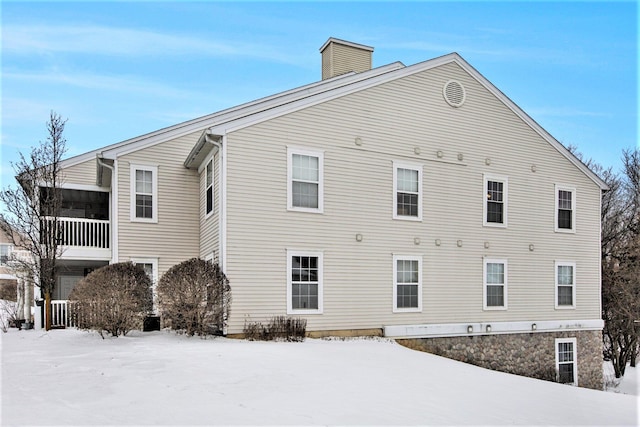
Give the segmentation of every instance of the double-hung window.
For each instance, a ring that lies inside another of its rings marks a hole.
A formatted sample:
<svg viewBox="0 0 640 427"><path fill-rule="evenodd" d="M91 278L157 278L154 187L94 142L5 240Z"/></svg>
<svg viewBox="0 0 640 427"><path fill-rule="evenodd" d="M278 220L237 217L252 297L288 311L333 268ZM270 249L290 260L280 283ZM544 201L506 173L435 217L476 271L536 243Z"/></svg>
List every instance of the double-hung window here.
<svg viewBox="0 0 640 427"><path fill-rule="evenodd" d="M566 186L556 185L555 188L555 232L575 232L576 193L576 189L571 187Z"/></svg>
<svg viewBox="0 0 640 427"><path fill-rule="evenodd" d="M12 249L12 245L8 244L0 244L0 265L7 265L9 260L10 260Z"/></svg>
<svg viewBox="0 0 640 427"><path fill-rule="evenodd" d="M394 280L393 297L394 303L393 308L393 312L418 312L422 310L422 258L418 256L400 255L393 255L393 272Z"/></svg>
<svg viewBox="0 0 640 427"><path fill-rule="evenodd" d="M287 250L287 314L321 314L323 309L323 256L322 252L314 252Z"/></svg>
<svg viewBox="0 0 640 427"><path fill-rule="evenodd" d="M507 309L507 286L508 268L506 259L490 259L486 258L484 261L484 296L484 310L503 310Z"/></svg>
<svg viewBox="0 0 640 427"><path fill-rule="evenodd" d="M575 308L575 288L576 266L574 262L556 262L555 267L556 275L555 273L556 281L555 285L556 293L556 301L555 308Z"/></svg>
<svg viewBox="0 0 640 427"><path fill-rule="evenodd" d="M206 201L205 214L208 215L213 211L214 192L213 187L213 175L214 171L213 164L213 159L207 163L206 170L205 183Z"/></svg>
<svg viewBox="0 0 640 427"><path fill-rule="evenodd" d="M133 264L142 266L145 272L151 281L151 289L153 305L150 309L151 312L156 312L157 306L157 293L156 289L158 280L158 258L131 258L131 261Z"/></svg>
<svg viewBox="0 0 640 427"><path fill-rule="evenodd" d="M483 224L486 226L507 227L507 212L508 190L508 181L506 177L502 177L486 175L484 177L484 205L483 209L484 215L484 219Z"/></svg>
<svg viewBox="0 0 640 427"><path fill-rule="evenodd" d="M393 215L393 219L422 220L422 166L420 165L398 162L394 162L393 167L394 204Z"/></svg>
<svg viewBox="0 0 640 427"><path fill-rule="evenodd" d="M576 338L559 338L555 340L556 352L556 363L557 381L564 384L578 385L577 368L577 357Z"/></svg>
<svg viewBox="0 0 640 427"><path fill-rule="evenodd" d="M158 204L157 189L157 166L141 165L131 164L131 221L144 222L157 222L158 215L157 208Z"/></svg>
<svg viewBox="0 0 640 427"><path fill-rule="evenodd" d="M288 209L298 211L323 213L323 152L297 148L288 147L288 186L287 201Z"/></svg>

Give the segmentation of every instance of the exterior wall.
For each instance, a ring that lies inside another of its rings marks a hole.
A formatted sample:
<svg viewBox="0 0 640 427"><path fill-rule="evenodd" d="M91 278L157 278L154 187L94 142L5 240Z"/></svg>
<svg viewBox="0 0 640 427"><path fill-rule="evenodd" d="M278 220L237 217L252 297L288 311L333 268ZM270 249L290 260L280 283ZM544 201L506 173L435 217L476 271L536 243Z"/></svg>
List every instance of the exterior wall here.
<svg viewBox="0 0 640 427"><path fill-rule="evenodd" d="M67 184L96 185L96 174L97 170L96 159L94 158L83 162L63 169L64 174L63 185Z"/></svg>
<svg viewBox="0 0 640 427"><path fill-rule="evenodd" d="M172 140L120 156L117 160L118 210L118 258L120 262L136 258L158 258L158 277L175 264L187 259L199 256L199 184L197 171L186 169L182 163L199 137L199 132ZM157 166L158 174L157 180L158 212L157 223L133 222L130 213L131 205L130 200L131 192L130 169L131 163L143 165Z"/></svg>
<svg viewBox="0 0 640 427"><path fill-rule="evenodd" d="M386 325L600 318L599 241L600 189L481 85L455 64L447 64L236 131L227 135L227 273L233 294L229 333L240 333L246 317L259 322L286 313L287 288L286 249L322 251L324 260L324 313L306 315L309 331L380 328ZM287 146L324 151L324 214L287 211ZM393 161L405 161L423 165L423 221L393 220ZM414 313L393 313L393 254L422 256L422 311ZM508 228L483 227L483 176L485 172L508 177ZM483 256L508 259L508 310L495 311L483 310ZM577 232L572 234L554 232L555 184L571 185L577 189ZM555 309L555 279L554 262L558 260L576 262L576 309ZM467 90L464 106L452 109L443 99L442 88L449 79L459 80ZM356 233L363 236L361 243L355 240Z"/></svg>
<svg viewBox="0 0 640 427"><path fill-rule="evenodd" d="M488 335L480 336L397 340L400 344L413 349L427 352L494 370L551 381L556 381L555 338L576 338L578 385L582 387L603 390L602 351L602 335L600 331L583 331L577 332L537 333L502 335Z"/></svg>
<svg viewBox="0 0 640 427"><path fill-rule="evenodd" d="M206 211L206 164L208 160L204 163L205 166L199 176L200 186L200 258L205 259L213 254L214 261L219 262L219 252L220 198L220 167L219 163L220 153L218 152L212 157L214 169L213 188L214 192L213 209L212 213L207 216Z"/></svg>

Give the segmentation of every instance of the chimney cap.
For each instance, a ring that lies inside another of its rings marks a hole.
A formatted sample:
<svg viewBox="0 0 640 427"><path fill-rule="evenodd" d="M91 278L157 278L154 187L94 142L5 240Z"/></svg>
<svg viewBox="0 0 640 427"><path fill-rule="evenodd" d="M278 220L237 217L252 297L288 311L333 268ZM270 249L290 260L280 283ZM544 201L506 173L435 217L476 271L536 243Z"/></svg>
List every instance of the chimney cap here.
<svg viewBox="0 0 640 427"><path fill-rule="evenodd" d="M343 45L372 52L375 51L373 47L352 42L332 37L330 37L321 47L319 50L322 53L330 43L342 44Z"/></svg>

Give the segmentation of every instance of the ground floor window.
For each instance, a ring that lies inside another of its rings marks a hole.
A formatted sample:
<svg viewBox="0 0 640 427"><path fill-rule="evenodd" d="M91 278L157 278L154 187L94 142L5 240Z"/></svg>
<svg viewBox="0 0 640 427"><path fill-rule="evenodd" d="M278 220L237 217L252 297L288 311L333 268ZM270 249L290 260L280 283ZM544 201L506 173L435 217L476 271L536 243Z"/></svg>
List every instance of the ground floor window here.
<svg viewBox="0 0 640 427"><path fill-rule="evenodd" d="M323 254L319 252L295 251L287 251L287 314L317 314L322 313L322 297L323 287L322 283L323 267Z"/></svg>
<svg viewBox="0 0 640 427"><path fill-rule="evenodd" d="M577 365L576 342L576 338L563 338L561 339L556 339L556 369L558 382L568 384L577 385Z"/></svg>
<svg viewBox="0 0 640 427"><path fill-rule="evenodd" d="M158 279L158 258L132 258L131 262L137 265L141 265L146 273L150 279L152 284L153 305L152 312L156 313L157 307L157 291L156 291Z"/></svg>
<svg viewBox="0 0 640 427"><path fill-rule="evenodd" d="M393 312L416 311L422 311L422 258L418 256L398 255L394 255L393 260L394 289L394 305Z"/></svg>

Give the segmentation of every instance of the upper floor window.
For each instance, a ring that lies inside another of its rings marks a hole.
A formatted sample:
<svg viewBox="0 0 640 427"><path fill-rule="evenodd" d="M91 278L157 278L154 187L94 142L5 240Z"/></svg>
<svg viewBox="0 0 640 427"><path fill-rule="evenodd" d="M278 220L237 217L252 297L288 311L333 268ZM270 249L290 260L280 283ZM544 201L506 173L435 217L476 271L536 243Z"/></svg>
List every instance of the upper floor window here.
<svg viewBox="0 0 640 427"><path fill-rule="evenodd" d="M557 185L555 187L555 231L564 232L575 232L576 188Z"/></svg>
<svg viewBox="0 0 640 427"><path fill-rule="evenodd" d="M131 220L143 222L157 222L157 207L158 203L157 196L157 166L139 165L131 164Z"/></svg>
<svg viewBox="0 0 640 427"><path fill-rule="evenodd" d="M507 227L507 207L508 185L508 181L506 177L501 177L486 175L484 177L484 225L488 226Z"/></svg>
<svg viewBox="0 0 640 427"><path fill-rule="evenodd" d="M575 308L575 263L569 262L556 262L555 266L556 272L556 308Z"/></svg>
<svg viewBox="0 0 640 427"><path fill-rule="evenodd" d="M213 200L214 196L213 189L213 160L211 160L207 163L206 170L206 181L205 185L206 189L205 188L206 196L206 215L210 214L213 210Z"/></svg>
<svg viewBox="0 0 640 427"><path fill-rule="evenodd" d="M8 244L0 244L0 265L7 265L8 262L10 258L12 250L12 245Z"/></svg>
<svg viewBox="0 0 640 427"><path fill-rule="evenodd" d="M394 205L393 218L396 219L422 220L422 166L398 162L394 162L393 176L394 196Z"/></svg>
<svg viewBox="0 0 640 427"><path fill-rule="evenodd" d="M556 369L558 383L577 385L577 361L576 338L560 338L555 340L556 352Z"/></svg>
<svg viewBox="0 0 640 427"><path fill-rule="evenodd" d="M484 259L484 309L489 310L502 310L507 309L507 260L503 259Z"/></svg>
<svg viewBox="0 0 640 427"><path fill-rule="evenodd" d="M288 209L293 210L319 213L323 213L323 152L288 147Z"/></svg>
<svg viewBox="0 0 640 427"><path fill-rule="evenodd" d="M393 262L394 285L393 294L394 301L393 312L418 312L422 310L422 259L418 256L413 256L393 255Z"/></svg>
<svg viewBox="0 0 640 427"><path fill-rule="evenodd" d="M322 314L323 306L323 256L322 252L317 252L295 251L287 250L287 314Z"/></svg>

